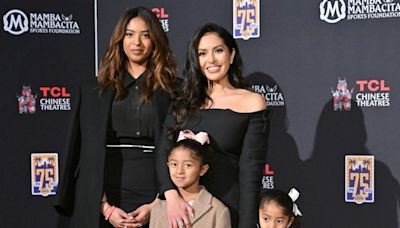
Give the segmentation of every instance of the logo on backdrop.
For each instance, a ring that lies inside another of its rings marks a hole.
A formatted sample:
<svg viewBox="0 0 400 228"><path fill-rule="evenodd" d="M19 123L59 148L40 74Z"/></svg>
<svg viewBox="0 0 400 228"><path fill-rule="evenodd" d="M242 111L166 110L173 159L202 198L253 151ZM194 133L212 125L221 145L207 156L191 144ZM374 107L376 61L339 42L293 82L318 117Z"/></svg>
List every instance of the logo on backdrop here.
<svg viewBox="0 0 400 228"><path fill-rule="evenodd" d="M156 15L160 22L164 31L167 32L170 30L169 27L169 14L166 13L165 8L152 8L152 12Z"/></svg>
<svg viewBox="0 0 400 228"><path fill-rule="evenodd" d="M58 168L58 153L31 153L31 170L32 180L31 187L32 195L40 195L45 197L51 195L55 195L57 188L59 179Z"/></svg>
<svg viewBox="0 0 400 228"><path fill-rule="evenodd" d="M12 9L7 12L3 17L3 27L4 31L8 32L13 35L20 35L26 32L32 33L49 34L80 34L80 28L78 22L73 20L73 14L47 13L38 12L32 13L25 13L18 9Z"/></svg>
<svg viewBox="0 0 400 228"><path fill-rule="evenodd" d="M23 33L28 31L29 27L28 25L29 23L28 18L25 13L20 10L16 9L15 9L8 11L3 17L3 27L4 31L8 32L13 35L19 35Z"/></svg>
<svg viewBox="0 0 400 228"><path fill-rule="evenodd" d="M270 170L270 168L269 164L265 164L265 166L262 179L262 189L266 189L265 190L269 189L273 189L274 187L274 171Z"/></svg>
<svg viewBox="0 0 400 228"><path fill-rule="evenodd" d="M269 85L252 85L253 90L256 92L260 93L265 99L267 103L267 106L271 107L272 106L283 106L286 104L285 103L282 92L278 89L278 85L276 84L270 87Z"/></svg>
<svg viewBox="0 0 400 228"><path fill-rule="evenodd" d="M355 95L356 101L358 106L363 107L386 107L390 106L390 87L385 84L387 82L384 80L357 80L356 83L359 87L360 92Z"/></svg>
<svg viewBox="0 0 400 228"><path fill-rule="evenodd" d="M331 89L333 100L333 106L335 111L346 111L351 110L351 100L354 88L350 89L349 91L346 79L340 79L339 77L338 82L336 89L337 90Z"/></svg>
<svg viewBox="0 0 400 228"><path fill-rule="evenodd" d="M68 92L66 87L53 86L51 87L47 86L43 86L39 88L41 92L39 102L39 107L41 111L67 111L71 110L71 102L70 93ZM37 107L37 102L38 94L33 93L30 85L23 85L21 95L17 95L18 105L18 109L20 114L32 114L36 113Z"/></svg>
<svg viewBox="0 0 400 228"><path fill-rule="evenodd" d="M71 110L70 95L67 91L66 87L63 87L53 86L51 87L40 87L40 91L42 92L42 97L39 102L40 104L40 109L44 111L67 111Z"/></svg>
<svg viewBox="0 0 400 228"><path fill-rule="evenodd" d="M260 0L233 0L233 35L235 39L242 39L247 40L251 38L256 38L260 37Z"/></svg>
<svg viewBox="0 0 400 228"><path fill-rule="evenodd" d="M351 99L355 100L358 107L390 107L390 88L387 84L386 80L375 79L371 80L356 80L356 88L358 88L358 92L354 92L354 88L350 89L348 87L347 80L339 78L336 90L332 89L333 105L335 111L346 111L351 109Z"/></svg>
<svg viewBox="0 0 400 228"><path fill-rule="evenodd" d="M381 18L396 18L400 17L400 3L393 0L347 0L347 5L344 0L323 0L320 4L320 19L326 22L331 23L337 23L343 19L352 20L378 19Z"/></svg>
<svg viewBox="0 0 400 228"><path fill-rule="evenodd" d="M347 155L345 158L345 202L354 202L358 204L367 203L373 203L374 201L374 156Z"/></svg>
<svg viewBox="0 0 400 228"><path fill-rule="evenodd" d="M329 23L336 23L345 18L346 16L346 5L344 1L345 0L323 0L320 4L320 19L325 21Z"/></svg>
<svg viewBox="0 0 400 228"><path fill-rule="evenodd" d="M34 114L36 111L36 102L37 94L33 94L30 85L25 86L24 84L23 86L21 94L22 95L17 95L18 105L19 113L22 114Z"/></svg>

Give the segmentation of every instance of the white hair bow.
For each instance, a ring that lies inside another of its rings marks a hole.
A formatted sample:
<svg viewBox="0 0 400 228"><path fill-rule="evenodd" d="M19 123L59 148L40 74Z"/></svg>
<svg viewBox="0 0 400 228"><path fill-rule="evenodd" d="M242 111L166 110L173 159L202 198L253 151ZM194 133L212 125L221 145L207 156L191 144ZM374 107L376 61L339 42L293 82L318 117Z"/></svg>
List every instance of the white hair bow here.
<svg viewBox="0 0 400 228"><path fill-rule="evenodd" d="M289 192L288 194L291 199L292 199L293 203L293 212L295 216L302 216L302 213L301 212L295 203L294 203L298 198L300 194L295 188L292 188Z"/></svg>
<svg viewBox="0 0 400 228"><path fill-rule="evenodd" d="M207 133L205 132L199 132L196 134L189 130L182 130L184 131L180 131L179 134L177 141L178 142L185 139L190 139L194 140L198 142L202 145L206 144L204 143L210 144L209 138Z"/></svg>

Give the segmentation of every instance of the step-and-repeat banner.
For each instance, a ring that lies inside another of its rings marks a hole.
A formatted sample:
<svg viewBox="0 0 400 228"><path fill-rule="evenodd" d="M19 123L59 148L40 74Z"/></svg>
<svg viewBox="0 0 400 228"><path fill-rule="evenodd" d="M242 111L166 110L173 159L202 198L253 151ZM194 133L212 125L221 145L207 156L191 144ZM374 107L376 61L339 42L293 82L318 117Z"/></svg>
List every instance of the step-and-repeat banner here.
<svg viewBox="0 0 400 228"><path fill-rule="evenodd" d="M83 2L76 0L63 3L45 0L33 3L25 0L0 2L1 27L0 36L0 73L2 77L1 128L0 217L1 227L55 227L65 219L59 218L51 206L56 191L64 155L62 149L64 145L77 85L80 81L96 76L98 61L104 52L118 18L127 7L146 6L157 15L170 40L171 47L178 59L181 71L187 43L195 29L209 21L226 27L237 40L244 62L244 71L254 90L262 94L273 112L267 159L260 188L264 189L279 188L287 192L293 186L301 192L298 204L303 214L301 221L304 227L399 227L400 133L399 108L400 68L400 0L307 0L303 1L273 0L230 0L220 1L170 0L130 0Z"/></svg>

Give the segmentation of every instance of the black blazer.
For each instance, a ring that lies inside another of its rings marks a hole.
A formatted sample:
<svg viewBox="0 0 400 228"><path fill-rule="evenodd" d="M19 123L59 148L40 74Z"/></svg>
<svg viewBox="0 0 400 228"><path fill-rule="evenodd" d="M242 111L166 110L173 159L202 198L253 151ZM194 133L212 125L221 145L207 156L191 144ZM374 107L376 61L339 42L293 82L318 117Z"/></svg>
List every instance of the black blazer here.
<svg viewBox="0 0 400 228"><path fill-rule="evenodd" d="M84 83L80 86L73 112L73 117L67 145L62 154L66 156L62 159L62 170L61 177L58 188L54 206L59 213L70 217L70 227L99 227L100 211L100 206L103 193L103 186L104 166L105 160L107 127L113 99L115 95L115 89L107 89L100 95L97 81L93 80L90 82ZM167 113L171 98L170 94L160 89L155 91L150 99L156 111L154 121L155 145L158 145L159 137L161 130L161 126Z"/></svg>

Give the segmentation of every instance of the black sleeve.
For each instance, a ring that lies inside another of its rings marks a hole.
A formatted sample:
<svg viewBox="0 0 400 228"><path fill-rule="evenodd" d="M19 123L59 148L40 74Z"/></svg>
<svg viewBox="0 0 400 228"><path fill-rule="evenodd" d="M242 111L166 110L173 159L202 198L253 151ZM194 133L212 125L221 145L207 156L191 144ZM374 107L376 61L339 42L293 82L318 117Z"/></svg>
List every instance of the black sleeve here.
<svg viewBox="0 0 400 228"><path fill-rule="evenodd" d="M173 143L168 136L168 132L170 127L174 126L175 122L174 116L170 112L166 117L163 127L162 133L160 139L159 145L156 151L156 162L157 176L159 181L160 187L160 193L159 197L164 200L164 192L171 189L174 189L175 187L170 178L168 169L167 165L168 153L172 147Z"/></svg>
<svg viewBox="0 0 400 228"><path fill-rule="evenodd" d="M239 165L240 169L239 174L240 198L239 203L239 228L252 227L258 222L258 199L261 187L262 169L266 159L268 135L269 131L269 122L267 119L268 111L262 111L251 114L246 134L244 139L242 151L240 158Z"/></svg>
<svg viewBox="0 0 400 228"><path fill-rule="evenodd" d="M54 206L57 212L64 215L68 215L72 212L74 205L75 182L79 171L79 167L80 147L81 143L80 124L80 106L81 98L80 100L81 92L79 87L78 89L76 103L73 108L72 120L68 135L68 139L63 152L63 157L65 157L62 162L62 169L60 182L59 182L55 199Z"/></svg>

